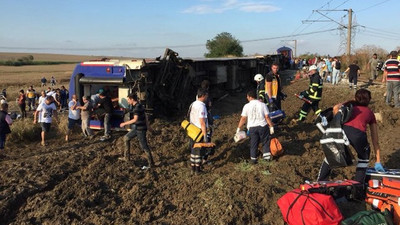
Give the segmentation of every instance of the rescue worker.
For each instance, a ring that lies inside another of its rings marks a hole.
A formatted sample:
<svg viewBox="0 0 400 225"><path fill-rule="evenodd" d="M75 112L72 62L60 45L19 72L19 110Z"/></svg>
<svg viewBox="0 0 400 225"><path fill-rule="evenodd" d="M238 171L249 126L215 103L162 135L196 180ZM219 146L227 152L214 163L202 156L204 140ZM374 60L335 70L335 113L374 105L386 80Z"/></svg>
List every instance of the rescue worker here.
<svg viewBox="0 0 400 225"><path fill-rule="evenodd" d="M268 96L268 102L269 104L273 104L279 109L281 109L281 100L286 96L282 92L280 75L278 74L279 66L277 63L273 63L271 67L271 71L265 76L265 93L267 98Z"/></svg>
<svg viewBox="0 0 400 225"><path fill-rule="evenodd" d="M124 153L124 157L118 159L125 161L130 161L130 140L137 136L138 138L141 149L146 153L147 157L148 167L154 166L153 158L147 141L146 134L147 130L151 130L146 116L144 107L140 104L138 100L138 96L134 93L133 93L128 96L128 103L133 106L133 118L126 122L121 123L120 126L122 128L127 125L130 125L131 129L124 137L125 149Z"/></svg>
<svg viewBox="0 0 400 225"><path fill-rule="evenodd" d="M205 143L209 142L207 132L208 124L206 103L208 98L208 90L201 88L197 92L197 100L191 104L191 108L189 110L189 122L195 126L201 129L203 137L203 142ZM202 156L202 152L198 148L194 148L194 143L191 139L191 153L190 158L192 171L197 173L201 173Z"/></svg>
<svg viewBox="0 0 400 225"><path fill-rule="evenodd" d="M311 104L306 102L305 101L303 105L300 112L299 117L296 121L303 121L305 120L308 113L311 108L313 109L315 115L317 116L321 113L321 109L319 109L319 103L322 97L323 80L317 71L317 66L313 65L309 67L309 74L310 80L309 89L300 93L300 95L310 100Z"/></svg>
<svg viewBox="0 0 400 225"><path fill-rule="evenodd" d="M257 83L256 96L257 94L256 99L262 102L266 103L265 94L265 82L264 77L260 74L256 74L254 77L254 81L258 82Z"/></svg>
<svg viewBox="0 0 400 225"><path fill-rule="evenodd" d="M348 121L343 124L343 130L352 146L353 146L357 153L358 161L354 180L363 183L365 182L366 172L368 166L370 154L370 147L368 142L366 130L368 124L370 129L372 142L376 157L375 170L379 172L384 172L384 168L380 162L380 149L378 135L378 128L375 116L374 114L368 106L371 100L371 92L365 89L358 89L355 94L355 100L333 106L333 113L336 114L341 106L350 103L353 105L352 115L350 117ZM321 181L325 180L329 177L331 170L328 163L324 160L321 166L317 181Z"/></svg>
<svg viewBox="0 0 400 225"><path fill-rule="evenodd" d="M268 161L271 160L270 145L270 137L269 135L274 133L274 125L268 115L269 113L267 106L263 103L257 100L256 99L256 93L254 90L248 92L246 97L247 97L248 102L243 108L241 116L236 133L240 132L242 126L247 122L247 128L249 133L250 139L250 158L251 156L250 164L257 164L257 154L258 146L261 142L263 145L263 159Z"/></svg>

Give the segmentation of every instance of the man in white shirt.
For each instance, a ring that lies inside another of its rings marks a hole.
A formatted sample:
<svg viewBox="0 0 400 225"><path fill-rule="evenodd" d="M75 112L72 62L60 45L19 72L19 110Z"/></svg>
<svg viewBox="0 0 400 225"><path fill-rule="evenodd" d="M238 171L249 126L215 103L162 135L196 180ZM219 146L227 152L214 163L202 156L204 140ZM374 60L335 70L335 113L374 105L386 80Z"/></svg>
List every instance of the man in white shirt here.
<svg viewBox="0 0 400 225"><path fill-rule="evenodd" d="M55 119L58 120L57 117L57 109L54 103L54 99L52 96L48 96L45 101L45 102L39 105L34 114L34 123L35 125L38 121L41 125L42 130L41 135L41 140L42 138L41 145L44 146L46 145L45 140L45 134L49 132L50 130L50 126L52 122L53 115ZM37 119L39 115L39 120L37 120Z"/></svg>
<svg viewBox="0 0 400 225"><path fill-rule="evenodd" d="M208 91L205 89L200 88L197 93L197 99L196 101L192 103L190 110L190 123L201 129L204 139L203 138L204 143L209 141L207 135L208 122L207 117L207 111L205 103L207 101L208 95ZM190 158L192 170L194 172L201 172L201 167L200 169L202 159L201 156L201 152L197 149L192 147L194 143L191 142L191 156Z"/></svg>
<svg viewBox="0 0 400 225"><path fill-rule="evenodd" d="M238 133L243 125L247 122L247 128L249 132L250 140L250 155L252 164L257 164L257 151L259 143L263 143L263 158L268 161L272 159L271 158L269 143L270 139L269 134L274 134L274 129L273 124L271 120L268 115L269 113L268 109L265 104L257 100L255 90L247 92L247 100L249 101L243 108L240 121L236 132Z"/></svg>
<svg viewBox="0 0 400 225"><path fill-rule="evenodd" d="M45 92L46 91L41 91L41 96L39 97L38 104L39 105L45 102L45 100L47 96Z"/></svg>
<svg viewBox="0 0 400 225"><path fill-rule="evenodd" d="M65 141L69 142L69 137L71 133L73 128L74 128L75 124L80 126L81 125L80 112L81 111L79 108L80 104L78 100L77 101L77 96L74 94L71 99L71 100L68 105L69 110L68 111L68 128L67 133L65 139Z"/></svg>

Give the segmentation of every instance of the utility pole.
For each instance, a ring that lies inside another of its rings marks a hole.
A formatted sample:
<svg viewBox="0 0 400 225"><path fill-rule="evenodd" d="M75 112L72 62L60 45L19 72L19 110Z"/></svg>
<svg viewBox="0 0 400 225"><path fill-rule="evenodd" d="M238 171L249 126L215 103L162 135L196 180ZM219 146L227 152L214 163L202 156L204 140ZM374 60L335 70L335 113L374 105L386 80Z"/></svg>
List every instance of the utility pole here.
<svg viewBox="0 0 400 225"><path fill-rule="evenodd" d="M348 18L347 35L347 56L350 56L351 54L351 38L352 22L352 11L351 7L348 11Z"/></svg>
<svg viewBox="0 0 400 225"><path fill-rule="evenodd" d="M352 23L352 10L351 8L347 10L346 9L340 10L313 10L313 12L316 12L322 16L328 19L329 20L305 20L301 21L304 23L323 22L332 22L336 23L342 28L347 29L347 48L346 55L349 56L351 55L351 42L352 36L351 34L353 26ZM323 11L347 11L348 13L348 24L346 27L345 25L340 23L329 17L325 14L321 13Z"/></svg>

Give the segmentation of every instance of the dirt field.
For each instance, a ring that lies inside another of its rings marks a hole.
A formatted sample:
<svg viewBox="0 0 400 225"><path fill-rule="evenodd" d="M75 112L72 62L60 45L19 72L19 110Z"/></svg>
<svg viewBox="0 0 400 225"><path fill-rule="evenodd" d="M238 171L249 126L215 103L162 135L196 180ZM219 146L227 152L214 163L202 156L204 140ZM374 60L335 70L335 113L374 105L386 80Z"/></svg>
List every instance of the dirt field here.
<svg viewBox="0 0 400 225"><path fill-rule="evenodd" d="M133 163L123 162L117 160L123 149L122 133L114 133L111 142L99 142L98 138L91 140L84 140L76 133L70 143L64 143L62 134L49 140L49 146L43 148L39 144L39 137L37 142L8 142L5 155L0 161L0 224L256 224L283 225L282 217L276 202L283 194L297 187L306 180L312 181L316 179L323 155L319 142L321 135L312 122L313 116L311 112L306 122L297 125L291 124L290 120L296 116L302 103L292 95L308 88L308 81L304 80L284 87L284 91L289 97L283 103L283 108L288 116L282 124L276 128L276 134L285 149L285 155L269 163L261 161L255 166L248 165L249 155L248 140L240 144L234 143L232 139L240 117L240 112L246 101L244 93L232 93L226 98L214 104L214 115L219 115L213 138L218 147L209 164L205 165L205 172L200 175L191 175L188 161L190 153L187 148L187 140L180 126L181 116L167 120L156 119L152 125L154 133L147 135L157 166L151 170L140 170L146 159L138 147L137 139L133 141ZM378 85L369 87L373 94L372 111L382 114L383 122L379 122L379 133L382 152L381 160L386 168L399 168L400 150L400 141L397 135L400 131L400 111L386 106L383 100L384 88ZM333 86L325 84L321 109L352 98L355 91L347 89L347 85ZM348 216L366 207L363 202L348 202L340 205L343 215ZM356 167L334 170L332 179L351 178ZM61 79L67 79L68 68L61 65L57 70ZM51 74L46 68L42 68L36 77L45 72ZM0 68L1 76L5 70L10 68ZM371 154L371 165L376 161ZM27 80L24 86L33 80ZM2 78L0 86L4 85Z"/></svg>

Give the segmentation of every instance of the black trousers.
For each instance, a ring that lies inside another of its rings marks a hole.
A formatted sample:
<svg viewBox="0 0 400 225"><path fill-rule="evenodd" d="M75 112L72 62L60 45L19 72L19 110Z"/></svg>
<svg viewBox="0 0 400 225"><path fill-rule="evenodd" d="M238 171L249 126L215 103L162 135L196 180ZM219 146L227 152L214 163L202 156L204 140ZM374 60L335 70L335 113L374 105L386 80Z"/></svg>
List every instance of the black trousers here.
<svg viewBox="0 0 400 225"><path fill-rule="evenodd" d="M366 172L369 163L370 151L370 147L367 138L367 134L355 128L348 126L343 126L343 129L351 145L356 150L358 159L357 160L356 172L355 175L354 180L363 183L365 182ZM324 162L322 163L318 177L317 181L322 181L327 180L331 172L331 170L328 163L324 159Z"/></svg>
<svg viewBox="0 0 400 225"><path fill-rule="evenodd" d="M354 75L349 75L349 82L350 86L352 82L355 86L357 85L358 75L356 74Z"/></svg>
<svg viewBox="0 0 400 225"><path fill-rule="evenodd" d="M250 127L249 129L250 143L250 154L251 160L256 161L257 159L257 152L259 143L263 144L263 157L267 159L269 159L270 155L270 147L269 128L267 124L263 127L259 126L255 127Z"/></svg>
<svg viewBox="0 0 400 225"><path fill-rule="evenodd" d="M301 109L299 117L300 120L304 120L307 116L307 115L311 108L314 111L315 115L320 115L318 114L322 111L319 108L319 100L315 100L310 104L306 102L305 101Z"/></svg>

